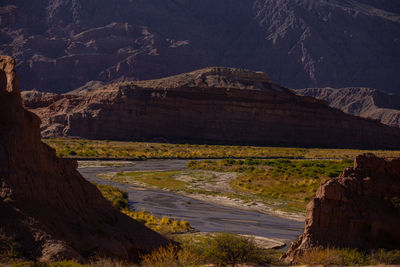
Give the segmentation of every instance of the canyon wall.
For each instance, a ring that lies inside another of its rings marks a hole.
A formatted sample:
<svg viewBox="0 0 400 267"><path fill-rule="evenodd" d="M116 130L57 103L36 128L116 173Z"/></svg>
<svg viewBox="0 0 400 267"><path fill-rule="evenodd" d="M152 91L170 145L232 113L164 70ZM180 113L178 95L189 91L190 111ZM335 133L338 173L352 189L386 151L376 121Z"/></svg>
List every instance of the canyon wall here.
<svg viewBox="0 0 400 267"><path fill-rule="evenodd" d="M98 256L137 260L140 253L149 251L159 246L168 244L168 240L118 211L101 194L94 185L85 180L77 170L77 165L75 161L58 158L53 149L41 142L40 127L40 121L37 116L23 108L18 85L18 81L15 70L15 61L9 57L0 56L0 215L0 249L10 249L7 244L15 244L13 248L20 257L32 260L51 260L72 259L83 261L89 257Z"/></svg>

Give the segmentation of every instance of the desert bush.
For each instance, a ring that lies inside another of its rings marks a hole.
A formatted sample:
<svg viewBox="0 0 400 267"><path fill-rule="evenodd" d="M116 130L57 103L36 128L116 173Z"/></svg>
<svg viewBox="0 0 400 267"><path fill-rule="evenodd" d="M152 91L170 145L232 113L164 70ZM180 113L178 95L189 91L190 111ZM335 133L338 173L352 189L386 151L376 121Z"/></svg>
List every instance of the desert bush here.
<svg viewBox="0 0 400 267"><path fill-rule="evenodd" d="M366 265L370 263L370 257L364 252L360 251L356 249L351 249L343 248L345 249L327 248L315 248L305 253L298 259L298 263L304 264L315 265L336 265L347 266L362 265Z"/></svg>
<svg viewBox="0 0 400 267"><path fill-rule="evenodd" d="M85 266L94 267L133 267L138 266L132 263L128 263L117 259L107 258L95 258L97 259L92 259L88 265Z"/></svg>
<svg viewBox="0 0 400 267"><path fill-rule="evenodd" d="M13 236L6 235L2 229L0 229L0 261L8 260L17 258L19 256L20 252L20 245L15 239Z"/></svg>
<svg viewBox="0 0 400 267"><path fill-rule="evenodd" d="M6 266L17 267L82 267L87 266L89 265L85 265L75 262L77 261L68 260L70 261L64 260L66 261L48 262L28 261L19 261L11 262Z"/></svg>
<svg viewBox="0 0 400 267"><path fill-rule="evenodd" d="M381 249L374 251L368 252L362 251L355 249L344 248L340 249L332 248L316 248L308 252L307 252L298 259L298 263L304 264L317 265L317 264L324 265L340 265L345 266L364 265L389 264L395 265L400 264L400 250L389 250Z"/></svg>
<svg viewBox="0 0 400 267"><path fill-rule="evenodd" d="M377 264L394 264L399 265L400 263L400 250L391 250L379 249L379 250L372 252L371 256L372 258L372 263Z"/></svg>
<svg viewBox="0 0 400 267"><path fill-rule="evenodd" d="M105 185L95 184L104 197L108 200L116 207L120 210L129 210L128 200L128 196L127 192L124 191L119 189L119 188L107 185Z"/></svg>
<svg viewBox="0 0 400 267"><path fill-rule="evenodd" d="M161 247L149 254L142 256L141 266L148 267L183 267L198 266L204 262L203 258L197 253L192 251L188 248L180 249L176 246L172 244L166 247Z"/></svg>
<svg viewBox="0 0 400 267"><path fill-rule="evenodd" d="M230 265L235 266L242 263L260 263L264 261L262 250L257 247L253 241L253 240L229 233L217 233L216 235L207 239L206 242L208 244L204 249L204 256L213 263L219 266L225 266Z"/></svg>

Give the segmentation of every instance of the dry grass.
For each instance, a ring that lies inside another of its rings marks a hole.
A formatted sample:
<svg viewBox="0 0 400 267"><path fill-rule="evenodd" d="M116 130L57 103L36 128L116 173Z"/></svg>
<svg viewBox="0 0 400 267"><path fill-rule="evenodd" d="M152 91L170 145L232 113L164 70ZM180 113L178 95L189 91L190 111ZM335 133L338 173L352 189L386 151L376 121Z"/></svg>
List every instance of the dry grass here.
<svg viewBox="0 0 400 267"><path fill-rule="evenodd" d="M366 252L355 249L341 248L343 249L331 248L316 248L308 252L307 252L296 261L301 264L314 265L324 265L355 266L375 265L382 264L400 264L400 250L391 250L389 251L382 249L376 251Z"/></svg>

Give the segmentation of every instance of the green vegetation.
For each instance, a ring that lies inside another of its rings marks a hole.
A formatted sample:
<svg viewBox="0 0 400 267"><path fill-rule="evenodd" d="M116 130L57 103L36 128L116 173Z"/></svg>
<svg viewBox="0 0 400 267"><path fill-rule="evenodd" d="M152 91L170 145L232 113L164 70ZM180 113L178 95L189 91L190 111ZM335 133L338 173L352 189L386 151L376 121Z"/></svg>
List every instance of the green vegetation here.
<svg viewBox="0 0 400 267"><path fill-rule="evenodd" d="M14 237L10 236L8 236L4 233L2 229L0 229L0 263L2 259L14 259L19 257L20 255L20 244L16 241Z"/></svg>
<svg viewBox="0 0 400 267"><path fill-rule="evenodd" d="M120 210L129 210L128 200L128 196L127 192L121 190L116 187L105 185L95 184L104 197L108 200L116 207Z"/></svg>
<svg viewBox="0 0 400 267"><path fill-rule="evenodd" d="M354 249L350 249L320 248L316 248L308 252L307 252L298 259L298 263L302 264L317 265L333 265L346 266L367 265L390 264L400 264L400 250L395 250L389 251L382 249L375 251L367 252Z"/></svg>
<svg viewBox="0 0 400 267"><path fill-rule="evenodd" d="M220 193L218 192L206 189L201 185L214 183L219 179L214 173L200 170L174 170L172 171L134 171L130 172L108 173L99 175L101 178L123 183L135 185L143 185L147 187L154 187L160 189L173 191L177 192L194 193L209 195L215 195Z"/></svg>
<svg viewBox="0 0 400 267"><path fill-rule="evenodd" d="M186 184L185 182L174 179L174 175L175 176L181 173L181 171L139 171L135 172L116 173L112 180L123 183L130 183L134 180L139 182L144 183L150 186L153 186L164 189L179 190L183 190Z"/></svg>
<svg viewBox="0 0 400 267"><path fill-rule="evenodd" d="M347 167L352 166L353 162L350 160L296 160L280 159L270 160L250 159L242 160L227 159L215 161L216 160L190 161L187 165L188 168L228 172L236 172L239 174L236 179L233 179L230 184L233 189L239 193L250 195L258 199L268 201L275 200L282 203L280 209L291 211L300 212L304 211L307 204L314 195L319 186L328 179L337 176Z"/></svg>
<svg viewBox="0 0 400 267"><path fill-rule="evenodd" d="M207 264L213 264L217 266L235 266L241 263L263 265L273 263L275 264L279 262L279 258L283 252L279 250L267 249L263 249L254 244L252 239L229 233L215 233L217 234L197 235L195 238L193 235L180 237L178 240L182 246L180 250L173 246L159 249L150 254L143 256L143 266L165 267L170 266L201 266Z"/></svg>
<svg viewBox="0 0 400 267"><path fill-rule="evenodd" d="M129 209L128 201L128 197L127 193L115 187L107 185L100 185L96 184L97 187L106 199L108 199L113 205L119 209L125 214L142 223L148 227L163 234L167 234L187 232L193 230L188 221L183 220L176 220L166 217L159 218L145 211L133 211Z"/></svg>
<svg viewBox="0 0 400 267"><path fill-rule="evenodd" d="M226 233L216 233L194 238L191 236L180 236L179 240L180 244L180 248L173 245L166 247L162 247L148 254L142 256L141 267L186 267L209 266L206 264L213 264L217 266L235 266L239 263L250 264L254 264L264 266L269 264L278 265L286 265L278 259L282 256L283 251L272 249L263 249L254 245L251 239L246 239L237 235ZM315 248L302 256L297 260L297 264L330 266L331 265L344 266L386 265L400 265L400 250L394 250L388 251L383 249L367 252L354 249ZM74 261L62 261L49 263L39 262L13 260L8 262L3 266L22 267L127 267L139 266L138 265L131 263L118 261L118 260L98 258L91 260L89 264L80 264Z"/></svg>
<svg viewBox="0 0 400 267"><path fill-rule="evenodd" d="M41 262L21 261L16 261L8 264L8 266L15 267L83 267L88 265L86 265L80 264L74 261L62 261L46 263L45 262Z"/></svg>
<svg viewBox="0 0 400 267"><path fill-rule="evenodd" d="M146 159L154 159L175 158L188 159L211 158L283 158L300 159L304 158L311 159L339 159L348 158L352 159L359 154L370 152L378 156L400 156L400 151L381 151L342 149L319 149L272 147L242 146L183 144L152 143L140 142L133 142L103 141L79 139L61 138L51 138L42 140L55 149L58 156L69 158L92 158L141 160Z"/></svg>
<svg viewBox="0 0 400 267"><path fill-rule="evenodd" d="M264 160L251 158L244 160L227 159L218 160L189 161L187 165L188 170L170 171L138 171L103 174L99 177L114 181L139 186L150 187L184 193L211 196L223 196L229 199L238 199L247 205L265 204L280 210L298 213L304 213L306 205L314 195L320 184L333 177L337 177L345 168L353 165L352 160L292 160L284 159Z"/></svg>
<svg viewBox="0 0 400 267"><path fill-rule="evenodd" d="M123 210L122 212L125 214L142 223L148 227L160 233L165 235L167 234L171 234L187 232L192 230L190 223L184 220L175 220L168 217L157 217L143 210L139 212L137 211L127 211Z"/></svg>
<svg viewBox="0 0 400 267"><path fill-rule="evenodd" d="M259 264L265 263L269 263L268 259L263 254L263 250L259 248L254 244L253 240L242 237L229 233L217 233L214 237L208 238L207 243L208 244L205 248L203 252L206 258L210 260L213 263L222 266L230 265L234 266L238 264L248 263Z"/></svg>

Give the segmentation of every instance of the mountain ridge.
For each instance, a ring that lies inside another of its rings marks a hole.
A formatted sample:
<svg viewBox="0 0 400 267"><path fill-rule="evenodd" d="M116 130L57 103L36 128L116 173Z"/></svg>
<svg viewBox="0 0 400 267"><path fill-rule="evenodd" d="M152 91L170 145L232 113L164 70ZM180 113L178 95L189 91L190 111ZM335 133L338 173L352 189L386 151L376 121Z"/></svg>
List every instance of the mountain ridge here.
<svg viewBox="0 0 400 267"><path fill-rule="evenodd" d="M44 0L32 2L5 0L0 8L1 23L0 40L0 53L12 55L17 59L19 71L23 81L21 85L24 90L36 89L45 91L64 92L78 88L92 80L108 83L117 81L154 79L191 71L208 66L236 67L263 71L270 74L278 83L290 88L363 86L394 92L399 91L400 83L397 78L400 61L400 8L397 0L374 1L370 0L327 1L283 0L249 0L191 1L187 0L171 1L152 0L146 1L119 0L115 1Z"/></svg>
<svg viewBox="0 0 400 267"><path fill-rule="evenodd" d="M42 118L42 136L47 137L73 136L91 139L124 140L157 140L185 142L273 145L284 146L303 146L361 148L396 148L400 146L400 129L388 127L374 120L361 118L346 114L339 110L329 107L325 101L303 96L298 96L290 90L275 83L265 74L241 69L223 68L208 68L158 80L122 82L106 85L95 89L78 91L62 94L24 93L24 105Z"/></svg>
<svg viewBox="0 0 400 267"><path fill-rule="evenodd" d="M327 101L331 107L337 108L349 114L377 120L387 125L400 128L400 96L393 94L389 94L375 89L369 88L350 87L348 88L341 88L337 89L329 88L311 88L296 90L293 91L300 95L308 96Z"/></svg>

